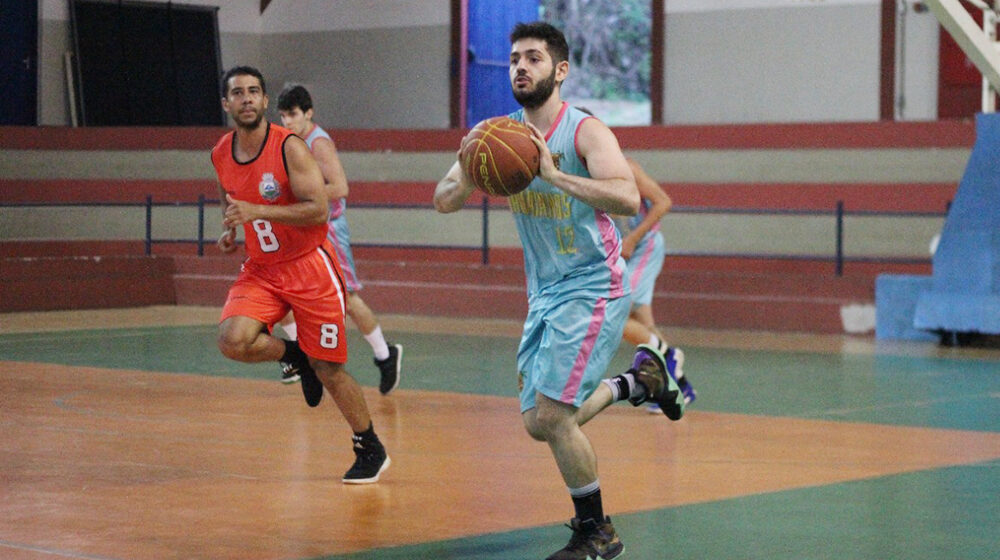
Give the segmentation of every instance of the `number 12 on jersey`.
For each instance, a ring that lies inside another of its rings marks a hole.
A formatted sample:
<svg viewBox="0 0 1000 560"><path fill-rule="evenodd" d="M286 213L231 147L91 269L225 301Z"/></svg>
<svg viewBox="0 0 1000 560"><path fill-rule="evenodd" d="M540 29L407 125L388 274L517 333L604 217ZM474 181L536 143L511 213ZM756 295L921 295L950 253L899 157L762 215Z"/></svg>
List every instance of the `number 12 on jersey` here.
<svg viewBox="0 0 1000 560"><path fill-rule="evenodd" d="M556 236L559 247L558 254L575 254L577 251L574 246L575 236L575 232L573 226L569 225L570 226L556 226L555 229Z"/></svg>

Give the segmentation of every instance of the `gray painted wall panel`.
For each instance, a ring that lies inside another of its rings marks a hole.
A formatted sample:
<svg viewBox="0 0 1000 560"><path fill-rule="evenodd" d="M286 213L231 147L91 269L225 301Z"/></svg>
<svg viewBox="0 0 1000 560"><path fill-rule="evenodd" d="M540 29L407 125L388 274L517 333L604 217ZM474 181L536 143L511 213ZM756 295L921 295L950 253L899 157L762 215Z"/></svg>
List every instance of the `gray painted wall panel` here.
<svg viewBox="0 0 1000 560"><path fill-rule="evenodd" d="M447 128L449 123L449 29L446 25L410 28L354 30L268 35L263 37L263 52L268 54L261 67L272 84L272 105L276 108L276 97L285 81L302 83L310 90L316 109L316 120L330 128Z"/></svg>
<svg viewBox="0 0 1000 560"><path fill-rule="evenodd" d="M667 124L830 121L873 121L879 118L879 80L880 8L874 3L870 5L814 6L809 8L759 9L671 14L667 19L664 111Z"/></svg>

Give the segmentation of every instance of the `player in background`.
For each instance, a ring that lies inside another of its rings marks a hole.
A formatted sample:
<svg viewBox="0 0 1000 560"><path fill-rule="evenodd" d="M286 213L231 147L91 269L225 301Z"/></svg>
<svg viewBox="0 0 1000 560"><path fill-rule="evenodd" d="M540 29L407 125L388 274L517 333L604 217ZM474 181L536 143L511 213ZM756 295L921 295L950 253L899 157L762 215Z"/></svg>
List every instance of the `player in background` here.
<svg viewBox="0 0 1000 560"><path fill-rule="evenodd" d="M624 340L634 345L647 344L654 346L662 353L670 366L668 370L683 391L686 405L692 403L697 395L683 371L685 356L680 348L669 346L666 339L656 325L653 315L652 303L656 279L660 274L666 254L664 239L660 231L660 220L672 208L672 200L656 181L632 158L626 157L635 178L641 201L638 213L633 216L615 216L615 222L622 236L622 255L626 260L628 268L632 293L632 305L623 336ZM655 402L648 405L649 413L660 413L659 407ZM583 112L593 115L586 107L577 107Z"/></svg>
<svg viewBox="0 0 1000 560"><path fill-rule="evenodd" d="M224 229L217 243L223 253L236 251L236 227L243 227L247 254L235 283L231 286L222 312L217 343L222 355L241 362L278 361L295 366L301 376L303 393L309 407L320 404L325 386L352 430L356 461L341 479L348 484L374 483L391 462L373 427L366 401L359 384L344 368L347 358L345 323L346 288L333 249L325 235L329 206L322 173L305 142L293 133L264 119L268 98L263 77L257 69L239 65L227 71L222 80L222 106L235 123L235 130L224 135L210 153L218 177ZM298 319L299 341L288 341L269 335L274 324L292 310Z"/></svg>
<svg viewBox="0 0 1000 560"><path fill-rule="evenodd" d="M363 287L357 275L350 243L350 232L345 214L346 200L349 190L345 172L340 162L335 144L330 135L313 121L314 115L313 103L309 93L302 85L291 85L279 92L278 107L283 125L304 140L312 152L323 174L326 191L330 201L330 212L327 237L335 249L347 287L347 314L358 328L373 350L375 363L380 373L379 391L385 396L397 387L400 381L403 347L399 344L391 344L386 341L377 317L358 293ZM296 339L297 331L294 317L291 313L279 323L292 340ZM298 380L298 374L292 366L282 371L282 382L292 383Z"/></svg>
<svg viewBox="0 0 1000 560"><path fill-rule="evenodd" d="M663 353L669 365L668 369L683 392L685 405L695 401L696 393L683 371L684 353L680 348L669 346L665 338L656 326L652 306L654 288L665 258L665 244L660 229L660 220L671 208L672 202L668 194L641 167L634 159L627 158L636 180L641 199L640 210L636 215L617 222L623 228L622 255L627 261L632 291L632 306L623 336L626 341L634 345L651 344ZM649 403L648 410L653 413L659 413L659 406L655 403Z"/></svg>
<svg viewBox="0 0 1000 560"><path fill-rule="evenodd" d="M640 345L629 372L601 381L619 345L630 306L627 268L620 254L621 240L610 214L633 215L638 210L639 196L632 173L613 133L606 125L561 101L559 90L569 72L568 47L563 32L544 22L516 25L511 34L509 76L514 97L523 108L510 116L528 124L540 153L540 171L525 191L508 198L524 252L529 309L517 355L522 421L529 436L548 444L573 502L575 514L569 525L573 533L567 546L551 555L548 560L577 560L618 557L624 548L609 517L604 516L596 454L581 426L614 402L627 399L636 406L650 400L659 402L668 418L679 419L684 411L683 397L676 383L667 375L665 359L655 347ZM475 187L461 161L455 163L436 187L433 203L442 214L460 210Z"/></svg>

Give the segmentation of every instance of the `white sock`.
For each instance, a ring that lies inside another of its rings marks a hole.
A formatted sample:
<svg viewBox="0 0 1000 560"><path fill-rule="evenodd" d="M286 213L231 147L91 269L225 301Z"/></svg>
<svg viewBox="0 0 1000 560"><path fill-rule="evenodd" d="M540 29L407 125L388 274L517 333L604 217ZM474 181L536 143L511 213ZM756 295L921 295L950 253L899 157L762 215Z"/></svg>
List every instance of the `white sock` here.
<svg viewBox="0 0 1000 560"><path fill-rule="evenodd" d="M284 325L280 325L290 340L294 341L297 340L297 326L295 322L293 322Z"/></svg>
<svg viewBox="0 0 1000 560"><path fill-rule="evenodd" d="M377 325L373 331L363 336L368 343L369 343L373 350L375 359L380 360L386 360L389 356L389 351L387 343L381 330L380 325Z"/></svg>
<svg viewBox="0 0 1000 560"><path fill-rule="evenodd" d="M600 490L600 483L598 478L595 481L580 488L568 488L569 492L572 497L583 497L591 495Z"/></svg>
<svg viewBox="0 0 1000 560"><path fill-rule="evenodd" d="M637 385L633 374L629 373L625 373L615 377L603 379L602 382L610 388L614 402L628 398L635 393Z"/></svg>

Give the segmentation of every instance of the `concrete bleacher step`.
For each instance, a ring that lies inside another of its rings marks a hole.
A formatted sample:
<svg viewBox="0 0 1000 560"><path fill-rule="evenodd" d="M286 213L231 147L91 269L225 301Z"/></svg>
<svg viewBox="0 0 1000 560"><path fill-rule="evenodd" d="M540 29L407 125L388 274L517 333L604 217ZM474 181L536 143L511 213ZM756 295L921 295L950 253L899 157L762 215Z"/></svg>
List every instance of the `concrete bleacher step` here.
<svg viewBox="0 0 1000 560"><path fill-rule="evenodd" d="M866 314L874 302L874 279L867 275L837 277L826 274L757 273L681 270L663 272L659 278L654 299L655 315L658 323L665 326L830 333L855 332L859 320L850 315ZM527 310L523 270L518 266L436 262L358 261L358 268L364 285L363 296L376 313L521 319ZM239 268L239 257L176 257L175 290L178 304L221 306ZM860 333L874 327L873 317L870 328L862 317Z"/></svg>

